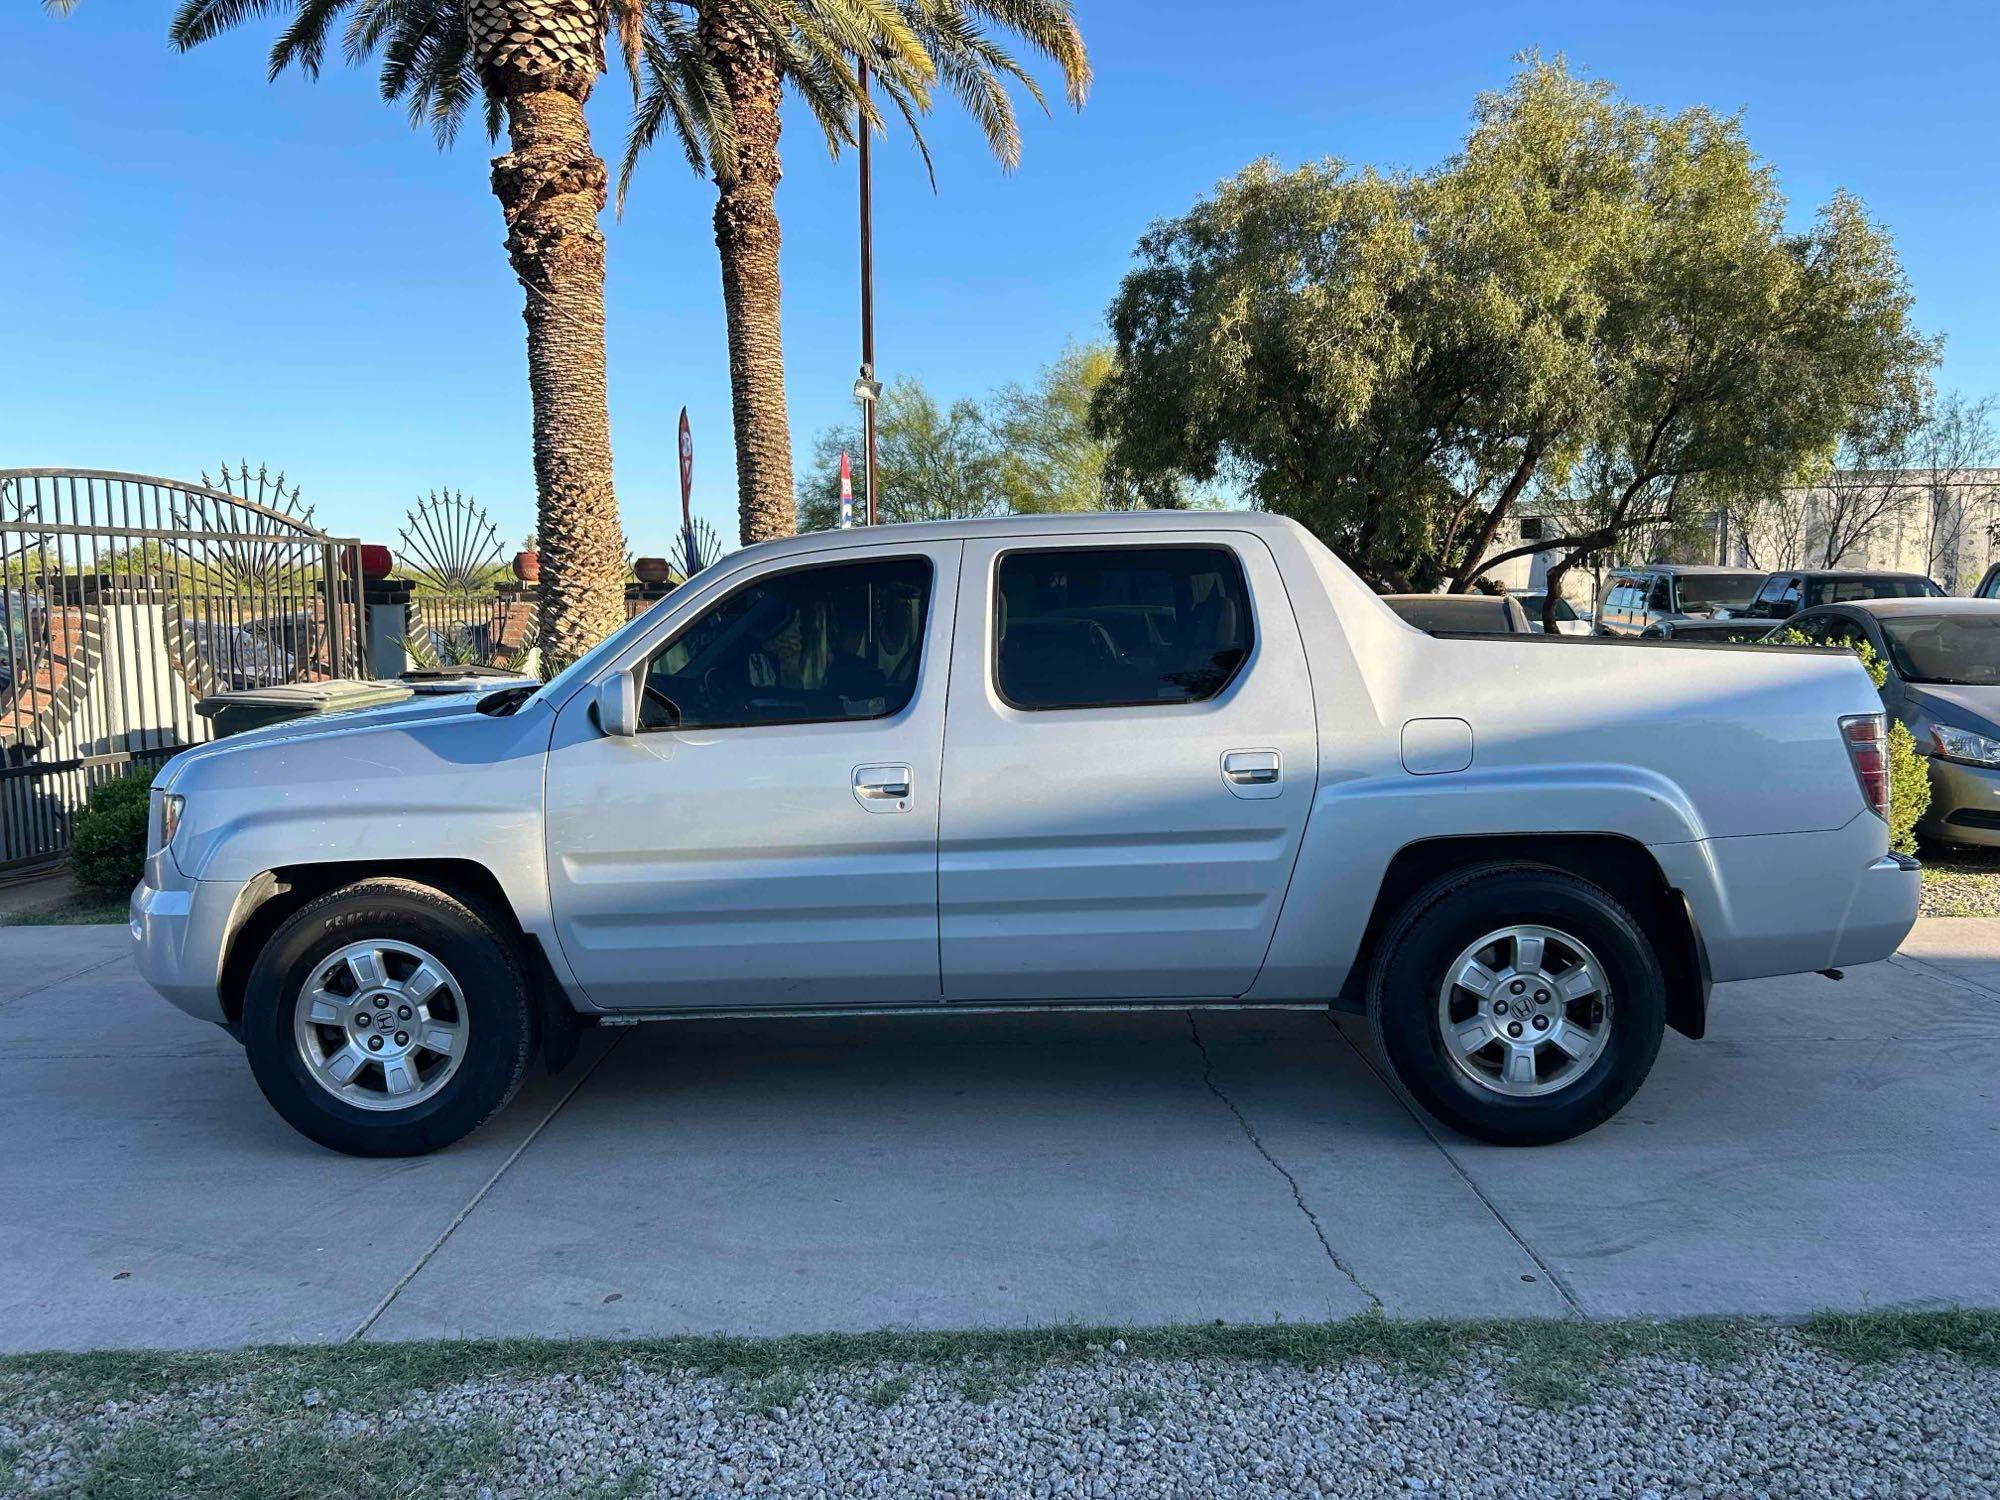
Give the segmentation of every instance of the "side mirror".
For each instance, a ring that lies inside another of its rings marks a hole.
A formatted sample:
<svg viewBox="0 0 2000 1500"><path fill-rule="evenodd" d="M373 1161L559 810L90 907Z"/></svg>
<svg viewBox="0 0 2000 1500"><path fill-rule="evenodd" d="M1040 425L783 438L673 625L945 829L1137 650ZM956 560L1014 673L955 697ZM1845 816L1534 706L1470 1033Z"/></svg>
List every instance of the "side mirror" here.
<svg viewBox="0 0 2000 1500"><path fill-rule="evenodd" d="M606 735L617 737L635 736L639 731L636 682L632 672L618 672L600 684L597 691L596 707L599 726Z"/></svg>

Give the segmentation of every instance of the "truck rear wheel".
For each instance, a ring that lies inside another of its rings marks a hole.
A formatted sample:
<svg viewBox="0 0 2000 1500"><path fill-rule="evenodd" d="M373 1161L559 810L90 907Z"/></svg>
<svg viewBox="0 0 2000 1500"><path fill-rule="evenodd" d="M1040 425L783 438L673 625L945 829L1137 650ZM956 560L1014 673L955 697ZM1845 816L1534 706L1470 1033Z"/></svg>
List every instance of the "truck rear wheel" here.
<svg viewBox="0 0 2000 1500"><path fill-rule="evenodd" d="M529 983L514 943L502 925L465 900L411 880L377 877L335 890L307 904L278 927L256 960L246 990L242 1032L253 1073L268 1101L291 1126L320 1144L355 1156L407 1156L431 1151L465 1136L509 1101L525 1075L533 1031Z"/></svg>
<svg viewBox="0 0 2000 1500"><path fill-rule="evenodd" d="M1579 1136L1610 1118L1637 1092L1653 1065L1665 1030L1665 986L1660 962L1644 929L1608 892L1578 876L1547 866L1484 864L1446 875L1414 897L1392 925L1375 972L1368 1005L1372 1034L1400 1084L1427 1111L1465 1134L1503 1145L1546 1144Z"/></svg>

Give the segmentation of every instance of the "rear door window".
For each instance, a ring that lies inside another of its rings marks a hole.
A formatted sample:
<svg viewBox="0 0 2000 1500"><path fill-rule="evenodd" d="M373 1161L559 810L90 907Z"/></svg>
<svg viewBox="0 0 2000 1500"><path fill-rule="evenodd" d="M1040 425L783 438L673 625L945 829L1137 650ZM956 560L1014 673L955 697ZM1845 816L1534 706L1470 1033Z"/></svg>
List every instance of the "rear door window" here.
<svg viewBox="0 0 2000 1500"><path fill-rule="evenodd" d="M1235 553L1220 547L1159 546L1027 550L1003 554L997 562L994 593L995 685L1003 701L1016 709L1039 710L1192 703L1215 697L1235 678L1250 654L1254 630L1247 585Z"/></svg>

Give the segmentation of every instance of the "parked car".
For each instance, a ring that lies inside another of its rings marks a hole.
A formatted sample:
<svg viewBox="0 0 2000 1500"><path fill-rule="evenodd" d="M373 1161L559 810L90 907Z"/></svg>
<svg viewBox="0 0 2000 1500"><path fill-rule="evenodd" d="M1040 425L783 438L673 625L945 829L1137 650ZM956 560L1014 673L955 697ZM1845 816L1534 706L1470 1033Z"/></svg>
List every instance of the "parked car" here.
<svg viewBox="0 0 2000 1500"><path fill-rule="evenodd" d="M1667 1027L1701 1036L1712 982L1870 962L1892 953L1915 919L1918 870L1889 851L1883 705L1848 654L1753 647L1728 652L1531 634L1439 638L1407 625L1303 528L1271 514L1155 512L1008 518L816 533L744 548L627 624L548 682L275 726L182 752L155 781L146 869L129 908L140 971L169 1001L239 1037L255 1079L282 1117L317 1142L362 1155L417 1154L463 1136L508 1100L536 1052L559 1066L583 1024L706 1017L1263 1006L1364 1012L1394 1078L1433 1115L1481 1139L1520 1144L1561 1140L1603 1123L1641 1087Z"/></svg>
<svg viewBox="0 0 2000 1500"><path fill-rule="evenodd" d="M1883 659L1888 672L1880 694L1888 712L1907 725L1927 763L1933 798L1917 831L1922 838L1969 845L2000 846L2000 600L1957 598L1867 600L1801 612L1781 628L1799 632L1813 643L1850 648L1863 640Z"/></svg>
<svg viewBox="0 0 2000 1500"><path fill-rule="evenodd" d="M1501 634L1530 632L1534 628L1520 603L1513 596L1472 594L1403 594L1383 596L1383 600L1398 616L1415 627L1433 633Z"/></svg>
<svg viewBox="0 0 2000 1500"><path fill-rule="evenodd" d="M1637 636L1659 621L1709 617L1748 603L1764 574L1755 570L1700 565L1654 564L1635 569L1623 569L1609 575L1595 615L1601 633Z"/></svg>
<svg viewBox="0 0 2000 1500"><path fill-rule="evenodd" d="M2000 563L1996 563L1987 569L1973 592L1972 597L1983 599L2000 598Z"/></svg>
<svg viewBox="0 0 2000 1500"><path fill-rule="evenodd" d="M1671 619L1656 622L1641 632L1641 639L1671 639L1685 642L1705 642L1713 644L1744 643L1762 640L1771 633L1772 625L1769 620L1723 619Z"/></svg>
<svg viewBox="0 0 2000 1500"><path fill-rule="evenodd" d="M1593 619L1587 613L1576 608L1568 599L1559 597L1556 603L1556 620L1558 633L1566 635L1590 635L1595 633ZM1531 630L1538 632L1543 630L1543 614L1547 594L1544 590L1513 593L1512 597L1519 603L1529 622Z"/></svg>
<svg viewBox="0 0 2000 1500"><path fill-rule="evenodd" d="M1748 606L1731 614L1739 619L1785 620L1804 609L1868 599L1944 597L1944 590L1925 574L1855 570L1821 570L1817 571L1780 571L1765 576Z"/></svg>

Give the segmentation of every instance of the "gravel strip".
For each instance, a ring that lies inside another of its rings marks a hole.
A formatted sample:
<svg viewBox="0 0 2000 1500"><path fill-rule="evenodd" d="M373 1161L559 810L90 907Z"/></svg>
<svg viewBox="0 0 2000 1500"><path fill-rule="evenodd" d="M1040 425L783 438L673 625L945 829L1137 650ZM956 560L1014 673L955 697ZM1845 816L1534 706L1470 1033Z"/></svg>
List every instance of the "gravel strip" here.
<svg viewBox="0 0 2000 1500"><path fill-rule="evenodd" d="M1319 1370L1219 1358L1145 1359L1111 1346L1081 1360L1010 1371L1004 1362L848 1367L740 1380L625 1364L598 1375L483 1376L427 1389L326 1392L253 1376L190 1382L123 1402L80 1384L12 1371L0 1376L0 1466L12 1466L9 1494L475 1495L483 1500L550 1495L1175 1496L1371 1495L1420 1492L1470 1496L2000 1495L2000 1367L1931 1351L1860 1366L1783 1330L1767 1330L1718 1358L1631 1357L1588 1372L1571 1390L1536 1380L1519 1355L1474 1347L1436 1373L1355 1360Z"/></svg>
<svg viewBox="0 0 2000 1500"><path fill-rule="evenodd" d="M1955 917L1970 916L2000 916L2000 874L1990 869L1963 869L1927 863L1923 869L1919 916Z"/></svg>

